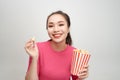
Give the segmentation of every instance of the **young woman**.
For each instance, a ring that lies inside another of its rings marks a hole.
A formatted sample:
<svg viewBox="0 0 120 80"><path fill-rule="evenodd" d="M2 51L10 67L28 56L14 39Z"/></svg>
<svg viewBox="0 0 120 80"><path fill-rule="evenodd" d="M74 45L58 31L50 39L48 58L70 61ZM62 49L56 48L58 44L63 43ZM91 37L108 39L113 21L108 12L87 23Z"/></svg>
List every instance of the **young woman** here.
<svg viewBox="0 0 120 80"><path fill-rule="evenodd" d="M72 80L81 80L85 79L88 75L88 66L86 65L84 65L84 69L76 76L71 75L70 70L71 66L71 61L72 57L73 49L75 49L72 45L72 41L70 33L70 20L69 16L65 13L61 11L57 11L52 13L48 16L46 23L46 27L48 34L50 38L50 40L43 42L37 42L36 44L35 40L31 39L26 43L25 48L26 51L30 57L28 69L26 75L25 80L70 80L70 75L72 78Z"/></svg>

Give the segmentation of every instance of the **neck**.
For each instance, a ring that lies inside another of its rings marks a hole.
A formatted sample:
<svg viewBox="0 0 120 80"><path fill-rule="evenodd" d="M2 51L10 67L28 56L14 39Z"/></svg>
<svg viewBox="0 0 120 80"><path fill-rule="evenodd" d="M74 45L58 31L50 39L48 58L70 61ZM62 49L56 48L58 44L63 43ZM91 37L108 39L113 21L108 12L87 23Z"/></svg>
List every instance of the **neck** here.
<svg viewBox="0 0 120 80"><path fill-rule="evenodd" d="M51 40L51 45L54 50L56 51L60 51L64 50L67 46L68 45L64 42L56 43L52 41Z"/></svg>

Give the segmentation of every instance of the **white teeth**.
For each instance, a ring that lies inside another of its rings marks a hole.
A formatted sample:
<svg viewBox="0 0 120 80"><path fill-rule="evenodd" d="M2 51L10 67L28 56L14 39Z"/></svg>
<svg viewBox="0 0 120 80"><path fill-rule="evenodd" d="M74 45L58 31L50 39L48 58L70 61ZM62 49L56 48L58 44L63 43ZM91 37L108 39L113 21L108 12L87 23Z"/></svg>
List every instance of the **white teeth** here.
<svg viewBox="0 0 120 80"><path fill-rule="evenodd" d="M53 35L56 36L61 36L59 35Z"/></svg>
<svg viewBox="0 0 120 80"><path fill-rule="evenodd" d="M59 34L55 34L57 35L53 35L56 36L61 36Z"/></svg>

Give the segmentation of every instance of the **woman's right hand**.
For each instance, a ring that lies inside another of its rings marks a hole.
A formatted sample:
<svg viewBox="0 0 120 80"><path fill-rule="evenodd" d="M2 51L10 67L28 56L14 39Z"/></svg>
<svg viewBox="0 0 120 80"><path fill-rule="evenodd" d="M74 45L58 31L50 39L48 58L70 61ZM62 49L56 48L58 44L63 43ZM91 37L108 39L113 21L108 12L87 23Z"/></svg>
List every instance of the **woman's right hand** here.
<svg viewBox="0 0 120 80"><path fill-rule="evenodd" d="M25 49L29 56L31 56L33 58L38 58L38 50L37 46L35 42L35 39L33 38L29 40L25 45Z"/></svg>

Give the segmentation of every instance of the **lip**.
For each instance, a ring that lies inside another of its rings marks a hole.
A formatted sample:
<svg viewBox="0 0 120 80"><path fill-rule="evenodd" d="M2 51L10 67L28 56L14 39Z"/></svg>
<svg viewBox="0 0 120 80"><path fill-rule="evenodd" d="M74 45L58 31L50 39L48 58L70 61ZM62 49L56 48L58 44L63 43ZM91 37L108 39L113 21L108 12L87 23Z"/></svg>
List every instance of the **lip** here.
<svg viewBox="0 0 120 80"><path fill-rule="evenodd" d="M53 34L53 37L56 38L60 38L62 34Z"/></svg>

